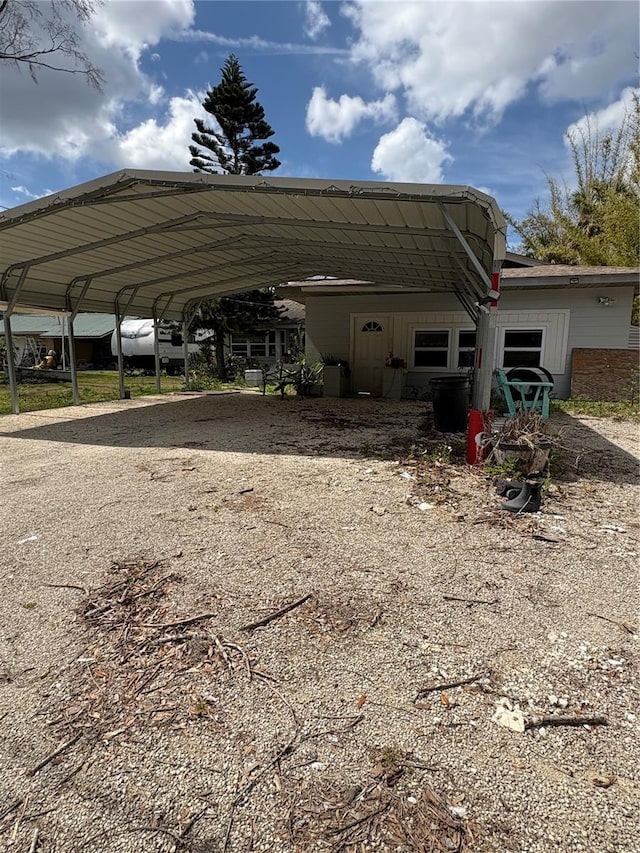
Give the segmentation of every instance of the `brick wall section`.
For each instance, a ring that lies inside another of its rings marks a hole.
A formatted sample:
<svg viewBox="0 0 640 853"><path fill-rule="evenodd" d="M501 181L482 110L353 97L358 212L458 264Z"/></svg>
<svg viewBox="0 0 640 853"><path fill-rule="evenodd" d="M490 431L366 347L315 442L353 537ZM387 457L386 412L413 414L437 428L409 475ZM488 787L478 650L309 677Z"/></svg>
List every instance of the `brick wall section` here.
<svg viewBox="0 0 640 853"><path fill-rule="evenodd" d="M599 349L573 348L572 353L571 386L571 397L593 401L612 401L629 400L634 393L637 400L638 371L639 357L637 351L626 349Z"/></svg>

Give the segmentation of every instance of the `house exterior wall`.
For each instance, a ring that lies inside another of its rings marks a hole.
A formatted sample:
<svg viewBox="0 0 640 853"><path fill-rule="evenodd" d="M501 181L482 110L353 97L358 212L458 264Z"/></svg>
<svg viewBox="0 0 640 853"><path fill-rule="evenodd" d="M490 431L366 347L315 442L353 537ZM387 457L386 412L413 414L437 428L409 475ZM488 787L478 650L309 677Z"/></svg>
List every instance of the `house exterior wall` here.
<svg viewBox="0 0 640 853"><path fill-rule="evenodd" d="M556 396L566 398L571 392L571 353L574 348L623 349L627 347L633 288L629 287L590 289L565 288L513 291L505 290L501 299L497 322L496 365L501 364L504 329L543 329L543 349L542 364L554 375ZM407 362L407 369L403 374L402 396L422 396L428 388L430 377L459 371L452 356L446 368L414 368L413 333L418 328L450 329L450 338L455 338L460 330L473 328L473 323L454 296L438 294L342 294L308 296L306 303L306 353L313 360L330 356L353 362L353 332L356 322L381 316L388 317L392 324L393 354ZM605 296L613 302L605 306L598 301Z"/></svg>
<svg viewBox="0 0 640 853"><path fill-rule="evenodd" d="M574 348L572 354L571 396L587 400L602 401L617 401L637 399L638 391L638 352L628 349L600 349Z"/></svg>

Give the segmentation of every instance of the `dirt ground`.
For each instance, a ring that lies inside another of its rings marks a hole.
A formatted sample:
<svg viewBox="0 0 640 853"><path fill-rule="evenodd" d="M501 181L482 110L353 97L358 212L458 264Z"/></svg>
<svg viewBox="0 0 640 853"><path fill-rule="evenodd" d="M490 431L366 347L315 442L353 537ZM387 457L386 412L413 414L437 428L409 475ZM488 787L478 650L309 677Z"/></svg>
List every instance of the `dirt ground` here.
<svg viewBox="0 0 640 853"><path fill-rule="evenodd" d="M503 511L491 471L464 464L464 437L435 434L425 403L265 398L250 394L182 394L7 416L0 419L1 513L0 692L0 849L33 853L185 851L189 853L237 853L247 851L580 851L602 853L640 850L640 689L637 676L640 585L638 569L638 426L555 414L549 427L557 438L541 512L514 514Z"/></svg>

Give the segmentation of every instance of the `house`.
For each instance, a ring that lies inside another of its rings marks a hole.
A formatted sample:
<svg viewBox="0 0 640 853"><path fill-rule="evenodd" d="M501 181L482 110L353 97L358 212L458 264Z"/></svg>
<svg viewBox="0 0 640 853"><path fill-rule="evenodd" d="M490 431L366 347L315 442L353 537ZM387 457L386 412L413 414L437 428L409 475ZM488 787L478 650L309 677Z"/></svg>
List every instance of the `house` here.
<svg viewBox="0 0 640 853"><path fill-rule="evenodd" d="M282 309L278 320L268 328L248 337L228 335L225 345L228 353L246 360L248 364L274 363L302 345L304 330L304 306L289 299L278 299L275 304ZM13 339L17 354L17 362L26 365L37 363L48 350L55 350L61 364L69 357L66 339L68 331L66 316L16 314L13 318ZM114 314L79 313L74 321L74 333L76 356L79 369L114 367L117 352L115 338L116 319ZM136 367L154 369L153 320L125 318L122 323L123 352L127 363ZM181 329L176 325L177 336L170 327L160 331L161 361L164 367L182 366L183 356ZM190 337L189 352L197 351L197 345L208 336L203 332ZM3 333L3 322L0 318L0 337Z"/></svg>
<svg viewBox="0 0 640 853"><path fill-rule="evenodd" d="M12 319L13 340L17 355L17 363L27 366L38 362L47 351L54 350L58 356L58 360L62 364L69 358L67 341L68 331L66 315L16 314ZM76 358L79 369L107 367L112 363L110 340L115 324L115 315L92 313L84 313L77 316L74 322L74 331ZM4 333L3 320L0 318L0 336Z"/></svg>
<svg viewBox="0 0 640 853"><path fill-rule="evenodd" d="M281 309L279 318L272 325L250 336L229 335L226 345L229 351L234 357L246 360L247 365L268 363L273 364L280 360L286 360L289 354L303 347L303 342L305 319L305 305L288 298L274 300L277 307Z"/></svg>
<svg viewBox="0 0 640 853"><path fill-rule="evenodd" d="M473 364L476 337L475 322L452 293L417 288L411 293L399 288L374 289L370 283L360 280L315 279L288 283L280 291L306 304L306 351L311 360L326 357L348 361L351 370L351 392L387 397L422 397L428 392L430 378L467 371ZM494 367L541 366L551 373L555 381L554 395L562 399L576 394L574 361L578 358L581 372L602 374L612 351L625 351L616 355L616 369L628 376L638 356L629 347L629 327L633 297L639 292L638 268L584 267L543 264L509 253L501 273L501 294L496 318Z"/></svg>
<svg viewBox="0 0 640 853"><path fill-rule="evenodd" d="M45 341L41 336L43 332L47 331L56 321L56 317L34 314L23 314L14 316L12 324L14 349L16 353L16 363L25 365L37 363L46 353L47 349ZM4 320L0 316L0 337L4 337Z"/></svg>

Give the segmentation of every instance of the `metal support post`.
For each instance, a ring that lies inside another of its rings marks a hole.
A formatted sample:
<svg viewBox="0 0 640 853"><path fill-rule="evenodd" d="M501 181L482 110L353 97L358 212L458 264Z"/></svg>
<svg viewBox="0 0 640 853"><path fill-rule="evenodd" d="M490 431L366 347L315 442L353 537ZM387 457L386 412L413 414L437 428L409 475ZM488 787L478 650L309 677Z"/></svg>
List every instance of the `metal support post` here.
<svg viewBox="0 0 640 853"><path fill-rule="evenodd" d="M73 405L78 405L80 401L79 398L79 394L77 376L77 369L75 347L75 341L73 324L73 320L71 316L69 316L67 330L68 336L69 356L72 384Z"/></svg>
<svg viewBox="0 0 640 853"><path fill-rule="evenodd" d="M10 317L14 310L27 275L28 270L28 266L23 266L20 270L19 278L11 298L8 302L7 307L3 314L4 321L5 339L7 355L7 364L9 375L10 393L12 405L12 410L14 414L19 414L19 401L17 383L17 377ZM2 288L3 294L6 294L6 285L8 276L3 276L2 283Z"/></svg>
<svg viewBox="0 0 640 853"><path fill-rule="evenodd" d="M122 347L121 328L122 315L120 313L120 308L117 301L115 305L116 325L116 347L118 370L118 375L119 393L120 399L125 399L124 370L124 364Z"/></svg>
<svg viewBox="0 0 640 853"><path fill-rule="evenodd" d="M464 250L483 283L486 285L489 290L492 288L492 282L471 248L466 239L449 213L442 202L438 202L438 206L442 215L450 229L452 230L458 241Z"/></svg>
<svg viewBox="0 0 640 853"><path fill-rule="evenodd" d="M183 355L185 379L185 388L188 387L189 382L188 365L189 356L188 343L188 338L190 322L185 311L183 315L182 333L183 341Z"/></svg>
<svg viewBox="0 0 640 853"><path fill-rule="evenodd" d="M19 414L19 404L16 369L10 316L9 312L3 312L4 326L4 330L6 349L6 357L8 372L12 410L14 414Z"/></svg>
<svg viewBox="0 0 640 853"><path fill-rule="evenodd" d="M499 302L495 299L486 304L487 300L480 304L477 331L476 353L472 409L484 412L489 411L493 376L497 319L497 306ZM491 280L491 292L499 295L500 289L500 274L501 262L494 262Z"/></svg>
<svg viewBox="0 0 640 853"><path fill-rule="evenodd" d="M67 305L70 312L68 319L68 327L69 355L72 387L73 405L79 405L80 402L78 384L77 367L75 351L75 341L73 324L78 313L83 300L90 286L92 279L86 278L79 296L74 307L71 304L71 291L77 280L72 281L67 289L66 298Z"/></svg>
<svg viewBox="0 0 640 853"><path fill-rule="evenodd" d="M161 395L161 368L159 342L159 322L155 303L154 302L153 311L153 324L154 346L155 376L157 393Z"/></svg>

